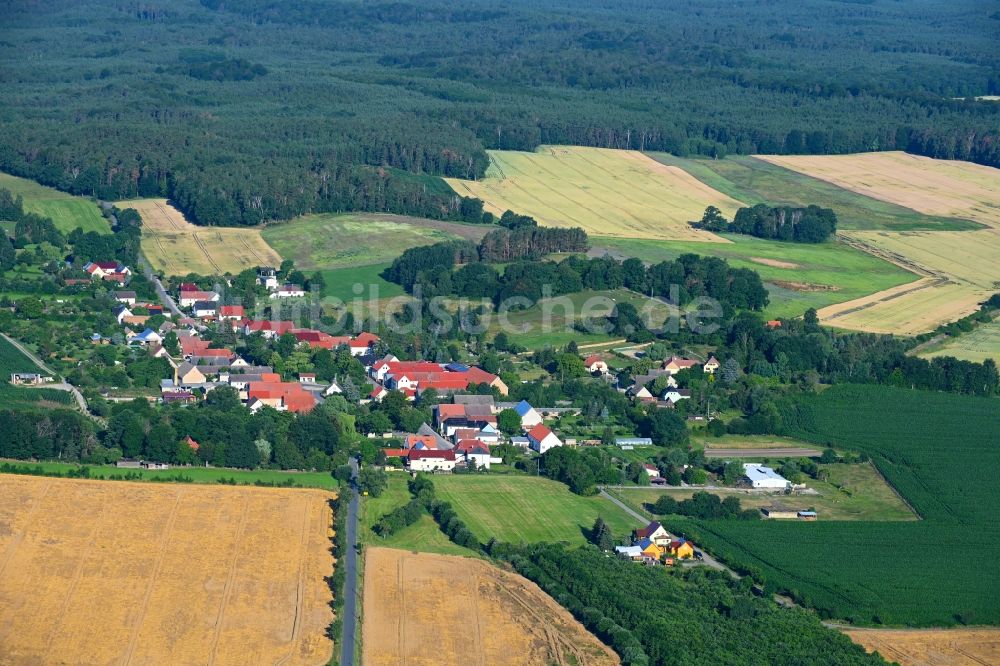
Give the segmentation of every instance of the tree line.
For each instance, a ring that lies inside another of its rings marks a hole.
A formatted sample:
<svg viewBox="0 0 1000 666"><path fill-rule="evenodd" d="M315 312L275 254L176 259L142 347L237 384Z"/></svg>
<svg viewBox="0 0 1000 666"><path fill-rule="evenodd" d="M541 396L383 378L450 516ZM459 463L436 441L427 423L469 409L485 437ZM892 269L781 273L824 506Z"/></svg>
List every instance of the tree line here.
<svg viewBox="0 0 1000 666"><path fill-rule="evenodd" d="M751 207L743 207L737 210L732 222L727 221L718 208L709 205L700 221L690 223L693 227L717 233L726 232L744 234L766 239L805 243L820 243L825 241L836 232L837 216L832 209L811 205L804 207L774 207L763 204L758 204Z"/></svg>

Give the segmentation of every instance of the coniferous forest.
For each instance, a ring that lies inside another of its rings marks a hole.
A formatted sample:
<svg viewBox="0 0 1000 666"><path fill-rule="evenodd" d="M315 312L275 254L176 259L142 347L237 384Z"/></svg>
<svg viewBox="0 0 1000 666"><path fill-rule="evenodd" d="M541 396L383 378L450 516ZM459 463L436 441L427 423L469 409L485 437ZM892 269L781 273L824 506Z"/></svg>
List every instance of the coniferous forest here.
<svg viewBox="0 0 1000 666"><path fill-rule="evenodd" d="M651 4L642 0L515 0L500 4L483 0L372 2L245 0L56 0L5 3L0 48L0 169L72 192L109 199L166 195L199 224L251 225L308 211L377 210L464 220L462 201L436 176L480 177L489 163L485 148L529 150L546 143L667 151L680 155L719 156L736 153L836 153L892 149L1000 166L1000 104L970 98L1000 93L1000 11L978 0L886 0L737 3L709 0Z"/></svg>

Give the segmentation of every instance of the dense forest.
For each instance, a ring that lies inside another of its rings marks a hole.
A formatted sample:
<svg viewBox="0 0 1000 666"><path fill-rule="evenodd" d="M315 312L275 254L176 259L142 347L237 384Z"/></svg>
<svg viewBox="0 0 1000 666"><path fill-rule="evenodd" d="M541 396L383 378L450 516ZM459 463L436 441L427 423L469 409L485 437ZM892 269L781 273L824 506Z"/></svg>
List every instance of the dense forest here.
<svg viewBox="0 0 1000 666"><path fill-rule="evenodd" d="M741 3L706 0L660 5L638 0L598 0L586 4L557 0L517 0L499 5L481 0L453 3L239 0L55 1L6 3L0 46L0 169L75 193L110 198L167 195L193 220L202 224L247 225L308 211L374 210L463 219L463 202L436 176L479 177L486 171L488 148L528 150L548 142L720 156L731 153L834 153L891 148L1000 166L1000 105L970 98L1000 92L999 13L979 0Z"/></svg>

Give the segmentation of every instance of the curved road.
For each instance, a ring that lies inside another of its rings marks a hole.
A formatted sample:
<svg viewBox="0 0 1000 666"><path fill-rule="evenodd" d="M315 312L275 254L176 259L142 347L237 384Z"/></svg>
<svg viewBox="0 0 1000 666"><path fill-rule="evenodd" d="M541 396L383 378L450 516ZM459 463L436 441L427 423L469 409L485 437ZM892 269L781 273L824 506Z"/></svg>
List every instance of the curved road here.
<svg viewBox="0 0 1000 666"><path fill-rule="evenodd" d="M90 414L88 406L85 399L76 387L64 381L59 383L39 385L40 388L48 388L72 392L78 406L84 413L92 418L97 418ZM20 343L4 333L0 333L1 336L33 362L46 373L54 377L60 376L50 368L39 358Z"/></svg>
<svg viewBox="0 0 1000 666"><path fill-rule="evenodd" d="M358 552L358 541L357 537L358 527L359 494L357 490L358 464L355 458L351 458L352 478L350 486L352 494L348 510L348 519L346 527L346 540L347 548L343 563L345 571L344 598L340 666L355 666L355 641L357 629L357 612L358 578L357 566Z"/></svg>
<svg viewBox="0 0 1000 666"><path fill-rule="evenodd" d="M151 266L144 256L140 253L138 256L138 261L145 275L154 285L155 290L161 302L170 312L179 317L186 316L178 307L173 299L167 292L159 278L154 273Z"/></svg>

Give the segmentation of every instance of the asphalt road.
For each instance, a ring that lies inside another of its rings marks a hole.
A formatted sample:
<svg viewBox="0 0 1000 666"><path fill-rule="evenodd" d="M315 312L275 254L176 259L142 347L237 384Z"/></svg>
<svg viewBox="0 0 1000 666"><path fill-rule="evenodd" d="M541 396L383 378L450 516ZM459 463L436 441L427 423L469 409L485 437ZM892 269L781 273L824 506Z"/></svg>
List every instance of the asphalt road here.
<svg viewBox="0 0 1000 666"><path fill-rule="evenodd" d="M77 388L65 382L55 383L39 385L39 388L49 388L57 390L68 391L72 393L78 406L86 415L91 416L85 399ZM17 341L2 333L0 335L23 354L30 359L44 371L48 374L54 377L60 376L50 368L39 358Z"/></svg>
<svg viewBox="0 0 1000 666"><path fill-rule="evenodd" d="M182 317L186 316L177 306L172 297L168 294L159 278L153 272L151 266L145 258L140 254L138 260L141 267L144 273L149 280L153 282L155 290L162 304L171 312L178 317Z"/></svg>
<svg viewBox="0 0 1000 666"><path fill-rule="evenodd" d="M359 497L357 486L358 465L354 457L350 461L352 469L352 478L351 485L352 495L348 510L348 518L346 528L346 541L348 548L342 563L345 568L345 575L343 617L341 644L341 655L340 662L341 666L355 666L355 640L357 629L357 616L358 576L357 569L358 549L357 544Z"/></svg>

